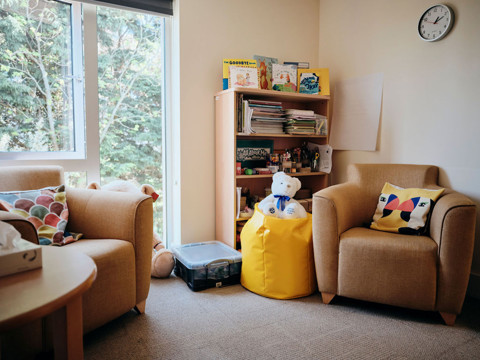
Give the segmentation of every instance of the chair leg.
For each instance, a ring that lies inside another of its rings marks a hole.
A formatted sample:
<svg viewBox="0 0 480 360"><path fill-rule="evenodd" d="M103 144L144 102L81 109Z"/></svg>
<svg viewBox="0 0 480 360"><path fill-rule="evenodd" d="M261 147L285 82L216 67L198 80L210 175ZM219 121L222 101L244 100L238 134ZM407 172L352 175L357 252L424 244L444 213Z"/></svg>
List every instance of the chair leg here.
<svg viewBox="0 0 480 360"><path fill-rule="evenodd" d="M136 305L134 308L137 312L139 315L145 313L146 301L147 300L143 300L143 301L137 304Z"/></svg>
<svg viewBox="0 0 480 360"><path fill-rule="evenodd" d="M456 316L458 315L454 314L445 312L439 312L446 325L451 326L452 326L455 324Z"/></svg>
<svg viewBox="0 0 480 360"><path fill-rule="evenodd" d="M322 300L324 304L329 304L333 298L334 298L335 294L323 292L321 292Z"/></svg>

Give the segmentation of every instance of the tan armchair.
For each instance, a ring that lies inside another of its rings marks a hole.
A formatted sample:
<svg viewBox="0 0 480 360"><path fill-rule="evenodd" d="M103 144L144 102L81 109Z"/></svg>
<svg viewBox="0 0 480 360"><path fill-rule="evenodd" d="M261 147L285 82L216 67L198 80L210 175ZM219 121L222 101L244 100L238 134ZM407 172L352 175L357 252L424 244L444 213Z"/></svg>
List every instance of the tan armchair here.
<svg viewBox="0 0 480 360"><path fill-rule="evenodd" d="M468 283L473 253L475 226L475 206L473 202L459 193L446 189L434 207L428 232L425 236L405 235L372 230L368 228L373 216L382 187L386 181L404 188L438 188L438 168L434 166L378 164L355 164L348 167L348 182L326 188L313 195L313 244L318 287L324 303L328 304L336 295L409 308L430 311L438 311L447 325L453 325L457 316L461 311Z"/></svg>
<svg viewBox="0 0 480 360"><path fill-rule="evenodd" d="M141 314L144 310L150 284L151 248L153 232L153 210L151 197L141 194L136 194L67 188L66 198L69 209L68 231L82 233L83 237L79 241L64 246L88 254L97 265L97 277L91 288L84 294L83 303L84 333L88 332L135 308ZM0 167L0 191L29 190L64 184L63 169L57 166L24 166L22 167ZM24 237L37 242L35 230L25 219L4 211L0 211L0 220L4 220L17 227Z"/></svg>

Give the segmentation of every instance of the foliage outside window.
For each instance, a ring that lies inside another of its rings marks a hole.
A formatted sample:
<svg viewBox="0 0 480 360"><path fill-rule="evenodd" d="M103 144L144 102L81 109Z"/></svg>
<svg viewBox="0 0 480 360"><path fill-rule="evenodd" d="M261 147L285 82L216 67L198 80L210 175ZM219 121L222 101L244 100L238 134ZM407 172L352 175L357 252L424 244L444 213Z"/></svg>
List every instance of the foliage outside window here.
<svg viewBox="0 0 480 360"><path fill-rule="evenodd" d="M84 93L92 90L84 87L83 63L92 54L83 51L83 38L74 36L82 33L80 5L76 3L36 0L0 0L0 153L28 153L33 160L38 153L67 153L82 152L85 145ZM155 231L162 233L163 199L162 131L163 123L163 81L164 21L162 17L97 6L97 35L98 95L99 145L100 149L99 160L102 185L119 178L139 184L146 183L153 185L160 196L155 205ZM85 169L81 165L68 177L72 184L83 186Z"/></svg>

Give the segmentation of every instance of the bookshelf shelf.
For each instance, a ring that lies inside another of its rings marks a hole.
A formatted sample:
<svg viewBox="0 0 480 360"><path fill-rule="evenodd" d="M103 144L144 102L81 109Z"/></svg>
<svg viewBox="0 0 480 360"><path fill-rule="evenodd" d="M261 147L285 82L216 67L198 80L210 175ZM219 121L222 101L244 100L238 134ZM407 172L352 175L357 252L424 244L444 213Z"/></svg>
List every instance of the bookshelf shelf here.
<svg viewBox="0 0 480 360"><path fill-rule="evenodd" d="M273 174L261 174L257 175L236 175L236 179L246 179L253 180L263 178L272 178ZM326 173L322 172L313 172L309 173L293 173L289 174L290 176L295 177L314 176L318 176L327 175Z"/></svg>
<svg viewBox="0 0 480 360"><path fill-rule="evenodd" d="M328 136L320 135L299 135L263 133L241 134L237 133L238 115L238 106L240 99L247 100L281 101L283 109L313 110L317 114L326 116L329 130L331 124L329 115L330 97L326 96L304 94L245 88L233 88L219 92L214 95L215 107L216 170L216 239L238 249L237 240L237 227L241 227L246 218L237 218L236 187L247 187L252 195L265 196L265 189L271 186L273 174L257 175L236 175L236 152L237 140L273 140L273 152L282 152L287 149L301 146L304 142L308 142L320 145L328 144ZM309 188L313 193L328 186L328 174L322 172L298 173L289 174L301 178L302 188Z"/></svg>

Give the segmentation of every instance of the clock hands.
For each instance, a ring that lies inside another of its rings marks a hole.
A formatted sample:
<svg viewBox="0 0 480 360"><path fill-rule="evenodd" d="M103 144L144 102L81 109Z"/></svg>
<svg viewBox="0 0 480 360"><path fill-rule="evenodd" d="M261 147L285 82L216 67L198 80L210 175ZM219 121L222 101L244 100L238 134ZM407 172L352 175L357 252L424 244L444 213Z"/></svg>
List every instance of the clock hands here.
<svg viewBox="0 0 480 360"><path fill-rule="evenodd" d="M436 23L444 17L444 16L440 17L436 17L438 18L435 20L436 21L432 23L434 24L438 24Z"/></svg>

